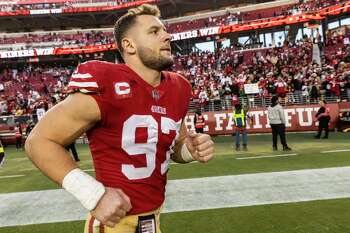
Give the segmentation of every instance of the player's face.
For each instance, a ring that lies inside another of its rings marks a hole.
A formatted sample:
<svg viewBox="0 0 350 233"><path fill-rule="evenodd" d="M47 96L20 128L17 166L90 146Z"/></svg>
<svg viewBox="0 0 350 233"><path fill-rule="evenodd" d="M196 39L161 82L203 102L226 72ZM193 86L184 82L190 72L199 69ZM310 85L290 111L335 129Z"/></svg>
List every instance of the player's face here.
<svg viewBox="0 0 350 233"><path fill-rule="evenodd" d="M148 15L142 15L137 18L137 22L135 26L134 35L134 39L136 46L137 55L143 64L148 67L155 70L161 71L170 67L175 63L171 54L171 50L170 41L171 37L166 31L165 27L158 18Z"/></svg>

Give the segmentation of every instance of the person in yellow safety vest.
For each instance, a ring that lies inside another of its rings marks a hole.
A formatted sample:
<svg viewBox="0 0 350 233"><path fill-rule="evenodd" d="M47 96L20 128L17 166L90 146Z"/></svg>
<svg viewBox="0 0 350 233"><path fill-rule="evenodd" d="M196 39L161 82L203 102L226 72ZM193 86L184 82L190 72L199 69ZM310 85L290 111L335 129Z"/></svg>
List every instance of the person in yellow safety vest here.
<svg viewBox="0 0 350 233"><path fill-rule="evenodd" d="M0 142L0 168L2 166L5 160L5 155L4 148L1 141Z"/></svg>
<svg viewBox="0 0 350 233"><path fill-rule="evenodd" d="M202 133L204 132L205 120L199 109L197 112L196 110L194 121L195 127L195 131L198 133Z"/></svg>
<svg viewBox="0 0 350 233"><path fill-rule="evenodd" d="M239 151L240 149L240 143L241 139L240 136L242 133L243 149L245 151L247 151L247 145L248 141L246 125L247 125L247 118L251 120L250 116L247 115L247 111L245 111L239 103L235 105L235 108L232 115L235 126L235 141L236 151Z"/></svg>

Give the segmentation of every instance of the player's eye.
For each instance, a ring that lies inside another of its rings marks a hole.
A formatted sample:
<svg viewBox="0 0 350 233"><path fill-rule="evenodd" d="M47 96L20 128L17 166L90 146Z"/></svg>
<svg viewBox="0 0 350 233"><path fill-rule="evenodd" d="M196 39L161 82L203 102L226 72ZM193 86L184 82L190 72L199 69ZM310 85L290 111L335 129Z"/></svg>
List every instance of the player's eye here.
<svg viewBox="0 0 350 233"><path fill-rule="evenodd" d="M158 30L154 29L156 30L152 30L151 33L152 34L156 35L157 33L158 35Z"/></svg>

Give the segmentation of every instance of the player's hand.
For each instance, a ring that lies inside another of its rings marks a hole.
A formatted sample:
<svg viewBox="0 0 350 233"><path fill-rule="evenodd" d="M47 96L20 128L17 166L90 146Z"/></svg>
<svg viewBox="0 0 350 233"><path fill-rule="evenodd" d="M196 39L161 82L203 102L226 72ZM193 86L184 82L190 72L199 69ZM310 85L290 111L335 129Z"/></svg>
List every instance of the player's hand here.
<svg viewBox="0 0 350 233"><path fill-rule="evenodd" d="M212 140L211 139L210 135L206 134L196 133L192 131L189 131L185 140L186 145L189 151L192 155L193 159L200 162L205 163L211 160L214 156L214 144Z"/></svg>
<svg viewBox="0 0 350 233"><path fill-rule="evenodd" d="M93 211L91 211L92 216L93 216L103 224L113 228L124 216L126 216L127 212L131 210L132 206L129 198L122 190L114 188L110 188L106 187L105 193L102 197Z"/></svg>

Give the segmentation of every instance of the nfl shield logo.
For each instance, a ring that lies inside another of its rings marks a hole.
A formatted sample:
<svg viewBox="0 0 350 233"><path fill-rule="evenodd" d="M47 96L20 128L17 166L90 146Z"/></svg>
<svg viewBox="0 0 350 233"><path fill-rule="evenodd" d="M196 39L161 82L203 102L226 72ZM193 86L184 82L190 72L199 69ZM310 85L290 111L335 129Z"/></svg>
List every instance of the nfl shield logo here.
<svg viewBox="0 0 350 233"><path fill-rule="evenodd" d="M159 92L156 90L152 90L152 95L153 99L158 100L159 100L160 96Z"/></svg>

